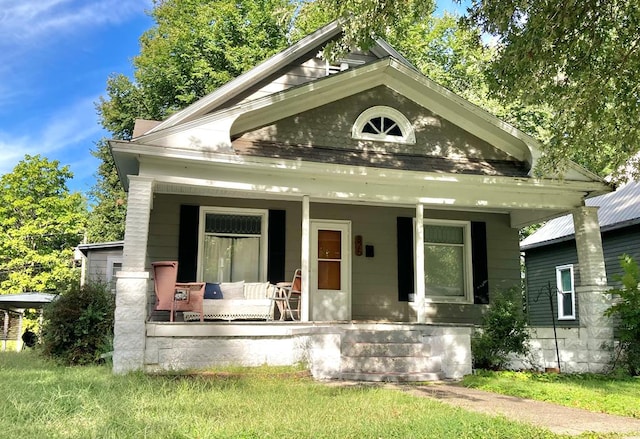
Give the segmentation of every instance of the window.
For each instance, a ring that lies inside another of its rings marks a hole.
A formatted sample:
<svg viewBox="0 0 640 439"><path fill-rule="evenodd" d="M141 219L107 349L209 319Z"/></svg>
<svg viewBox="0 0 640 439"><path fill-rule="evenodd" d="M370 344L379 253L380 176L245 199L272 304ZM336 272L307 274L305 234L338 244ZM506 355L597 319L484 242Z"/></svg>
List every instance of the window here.
<svg viewBox="0 0 640 439"><path fill-rule="evenodd" d="M407 118L400 112L390 107L382 106L375 106L366 110L362 113L358 117L352 128L352 137L355 139L402 143L415 144L415 136L413 128Z"/></svg>
<svg viewBox="0 0 640 439"><path fill-rule="evenodd" d="M573 265L556 266L557 299L558 307L558 320L575 320L575 301L574 280Z"/></svg>
<svg viewBox="0 0 640 439"><path fill-rule="evenodd" d="M202 208L200 216L199 265L199 279L205 282L233 282L237 281L256 282L266 280L267 256L267 222L268 214L266 210L242 209Z"/></svg>
<svg viewBox="0 0 640 439"><path fill-rule="evenodd" d="M425 295L428 300L444 302L472 302L471 240L470 223L459 221L444 221L424 220L424 259L425 281Z"/></svg>
<svg viewBox="0 0 640 439"><path fill-rule="evenodd" d="M115 293L116 291L116 273L122 270L122 257L108 257L107 259L106 276L106 280L107 284L112 292Z"/></svg>

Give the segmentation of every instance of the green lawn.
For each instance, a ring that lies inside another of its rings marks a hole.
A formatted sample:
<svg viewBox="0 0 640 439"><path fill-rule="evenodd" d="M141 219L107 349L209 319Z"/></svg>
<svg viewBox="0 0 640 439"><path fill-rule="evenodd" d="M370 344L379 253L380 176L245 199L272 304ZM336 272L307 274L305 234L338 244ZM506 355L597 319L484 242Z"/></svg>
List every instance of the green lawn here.
<svg viewBox="0 0 640 439"><path fill-rule="evenodd" d="M640 377L633 377L623 378L598 375L556 374L539 374L524 372L493 372L483 371L477 374L465 377L462 384L466 386L499 393L509 395L557 403L565 406L581 408L592 411L640 418Z"/></svg>
<svg viewBox="0 0 640 439"><path fill-rule="evenodd" d="M520 424L452 408L427 398L413 396L401 391L379 386L332 386L292 374L264 373L272 369L263 369L258 373L236 373L206 377L152 376L139 373L114 377L108 367L62 367L46 362L31 352L0 353L0 436L16 438L328 438L531 438L555 437L548 432Z"/></svg>

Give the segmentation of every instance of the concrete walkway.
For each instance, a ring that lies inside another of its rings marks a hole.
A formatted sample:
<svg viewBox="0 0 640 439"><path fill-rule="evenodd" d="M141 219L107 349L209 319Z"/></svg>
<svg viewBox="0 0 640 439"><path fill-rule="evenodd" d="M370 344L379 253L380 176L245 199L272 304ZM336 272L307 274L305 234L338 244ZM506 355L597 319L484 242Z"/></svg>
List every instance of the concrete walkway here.
<svg viewBox="0 0 640 439"><path fill-rule="evenodd" d="M445 403L472 411L497 416L501 415L509 419L531 424L551 431L558 434L578 435L586 432L603 433L619 433L628 438L640 438L640 419L591 412L586 410L566 407L550 403L497 394L446 383L439 383L434 385L422 386L412 386L394 385L394 387L418 396L429 397L439 400Z"/></svg>

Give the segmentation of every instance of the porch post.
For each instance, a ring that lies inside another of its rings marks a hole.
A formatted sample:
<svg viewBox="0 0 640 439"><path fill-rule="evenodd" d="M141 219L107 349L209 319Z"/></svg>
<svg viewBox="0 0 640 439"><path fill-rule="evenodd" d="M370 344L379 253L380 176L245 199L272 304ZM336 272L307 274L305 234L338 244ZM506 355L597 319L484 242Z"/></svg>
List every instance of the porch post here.
<svg viewBox="0 0 640 439"><path fill-rule="evenodd" d="M424 264L424 205L419 202L416 206L415 237L415 300L414 304L418 323L425 323L426 321L425 308L425 287Z"/></svg>
<svg viewBox="0 0 640 439"><path fill-rule="evenodd" d="M613 325L611 319L602 314L611 304L610 294L606 294L607 288L607 281L600 230L597 213L597 207L582 207L573 211L573 216L580 277L580 283L575 289L578 302L580 325L580 337L585 347L589 372L601 372L607 369L610 358L610 352L606 349L613 345Z"/></svg>
<svg viewBox="0 0 640 439"><path fill-rule="evenodd" d="M310 206L309 195L304 195L302 202L302 226L301 249L301 269L302 273L301 286L302 291L301 296L301 312L300 321L309 321L310 313L309 281L310 279Z"/></svg>
<svg viewBox="0 0 640 439"><path fill-rule="evenodd" d="M125 234L122 272L117 273L115 322L114 327L114 340L113 369L114 373L123 373L144 368L144 361L146 330L145 325L147 314L148 286L149 273L145 271L150 213L152 208L153 190L153 179L139 176L129 176L129 187L127 213L125 225Z"/></svg>

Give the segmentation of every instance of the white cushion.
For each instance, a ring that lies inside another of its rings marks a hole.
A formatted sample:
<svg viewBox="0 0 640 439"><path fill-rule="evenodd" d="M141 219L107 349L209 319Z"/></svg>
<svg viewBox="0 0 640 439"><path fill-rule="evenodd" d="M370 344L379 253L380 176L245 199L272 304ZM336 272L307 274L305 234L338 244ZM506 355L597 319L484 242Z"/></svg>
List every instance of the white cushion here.
<svg viewBox="0 0 640 439"><path fill-rule="evenodd" d="M269 284L268 282L264 283L245 283L244 288L244 297L247 299L263 299L267 297L267 291Z"/></svg>
<svg viewBox="0 0 640 439"><path fill-rule="evenodd" d="M244 291L244 281L238 281L240 282L226 283L221 283L220 287L222 294L223 299L227 299L234 300L243 299L245 298Z"/></svg>

